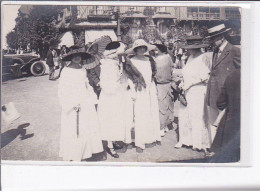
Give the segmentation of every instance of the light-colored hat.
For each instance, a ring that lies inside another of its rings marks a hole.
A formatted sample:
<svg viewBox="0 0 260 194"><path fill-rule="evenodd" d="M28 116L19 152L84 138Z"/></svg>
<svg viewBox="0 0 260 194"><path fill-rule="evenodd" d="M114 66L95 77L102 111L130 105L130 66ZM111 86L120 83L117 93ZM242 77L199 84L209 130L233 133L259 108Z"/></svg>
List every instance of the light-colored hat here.
<svg viewBox="0 0 260 194"><path fill-rule="evenodd" d="M134 49L138 47L145 46L147 49L147 51L150 51L156 48L154 45L151 45L147 43L142 39L138 39L134 41L132 48L129 49L125 51L125 54L135 54Z"/></svg>
<svg viewBox="0 0 260 194"><path fill-rule="evenodd" d="M199 36L189 36L191 37L187 37L186 42L188 43L180 48L187 49L192 49L205 48L209 46L209 44L204 44L203 42L203 38Z"/></svg>
<svg viewBox="0 0 260 194"><path fill-rule="evenodd" d="M216 36L230 31L232 29L230 28L227 29L224 24L219 24L221 25L218 25L214 27L208 29L209 36L205 37L207 38L210 38Z"/></svg>
<svg viewBox="0 0 260 194"><path fill-rule="evenodd" d="M111 42L107 45L105 50L103 54L105 56L103 57L107 57L111 58L112 56L112 58L118 55L119 54L120 54L124 53L126 46L124 43L118 41L115 41Z"/></svg>

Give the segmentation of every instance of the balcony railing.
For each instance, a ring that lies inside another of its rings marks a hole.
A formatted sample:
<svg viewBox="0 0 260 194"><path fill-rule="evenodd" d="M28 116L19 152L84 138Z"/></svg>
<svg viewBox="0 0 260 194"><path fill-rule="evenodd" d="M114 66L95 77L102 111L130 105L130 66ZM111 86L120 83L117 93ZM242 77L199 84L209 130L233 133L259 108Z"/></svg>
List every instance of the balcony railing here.
<svg viewBox="0 0 260 194"><path fill-rule="evenodd" d="M240 17L240 14L226 14L226 19L240 19L241 15Z"/></svg>
<svg viewBox="0 0 260 194"><path fill-rule="evenodd" d="M112 15L112 12L114 11L110 10L95 10L91 9L93 10L89 10L89 15L93 15L91 16L96 15Z"/></svg>
<svg viewBox="0 0 260 194"><path fill-rule="evenodd" d="M196 12L188 12L188 17L189 19L200 20L216 20L220 19L220 14L218 13L212 13Z"/></svg>

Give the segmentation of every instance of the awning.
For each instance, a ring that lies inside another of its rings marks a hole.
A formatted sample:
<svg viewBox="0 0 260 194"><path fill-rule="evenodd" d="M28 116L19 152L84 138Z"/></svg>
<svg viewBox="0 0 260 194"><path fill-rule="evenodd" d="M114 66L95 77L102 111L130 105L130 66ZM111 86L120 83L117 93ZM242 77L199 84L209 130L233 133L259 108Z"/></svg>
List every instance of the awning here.
<svg viewBox="0 0 260 194"><path fill-rule="evenodd" d="M92 42L93 42L97 39L102 37L103 36L108 36L110 37L112 41L117 41L117 37L113 29L101 29L99 30L85 30L85 42L86 44Z"/></svg>
<svg viewBox="0 0 260 194"><path fill-rule="evenodd" d="M71 31L67 31L69 32L64 33L60 40L61 40L59 44L59 46L66 45L68 47L70 47L74 45L74 41L72 32Z"/></svg>
<svg viewBox="0 0 260 194"><path fill-rule="evenodd" d="M151 18L156 19L175 19L177 18L170 14L157 14L155 15Z"/></svg>
<svg viewBox="0 0 260 194"><path fill-rule="evenodd" d="M82 22L75 24L75 27L79 27L90 28L90 29L94 27L95 28L100 28L98 27L102 28L106 27L107 28L115 28L117 27L117 23L116 21L104 22L88 22L84 21L86 22Z"/></svg>

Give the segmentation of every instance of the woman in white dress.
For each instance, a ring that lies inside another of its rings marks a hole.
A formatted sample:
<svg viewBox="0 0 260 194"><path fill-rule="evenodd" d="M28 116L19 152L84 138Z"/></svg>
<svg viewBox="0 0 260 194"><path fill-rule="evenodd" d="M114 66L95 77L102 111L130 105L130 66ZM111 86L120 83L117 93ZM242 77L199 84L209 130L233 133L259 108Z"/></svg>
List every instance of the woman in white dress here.
<svg viewBox="0 0 260 194"><path fill-rule="evenodd" d="M175 128L176 126L175 122L174 124L173 122L174 118L173 108L174 110L174 104L171 86L172 78L172 73L173 63L171 57L167 53L167 48L165 45L161 44L154 44L156 47L155 51L156 53L155 61L156 63L156 75L155 75L157 91L158 91L158 98L159 108L161 136L163 136L166 134L164 133L168 131L168 125L172 123Z"/></svg>
<svg viewBox="0 0 260 194"><path fill-rule="evenodd" d="M103 147L99 130L97 113L95 109L95 105L97 100L95 94L86 77L86 70L81 66L82 59L86 59L92 56L77 46L72 46L70 52L62 59L65 61L71 61L68 66L64 66L59 82L58 90L59 100L62 108L61 115L60 149L59 156L63 158L66 161L80 161L92 157L92 154L103 152Z"/></svg>
<svg viewBox="0 0 260 194"><path fill-rule="evenodd" d="M154 78L156 71L155 63L151 57L145 55L146 52L151 50L155 48L155 46L147 44L144 40L138 38L134 43L132 48L129 49L124 53L133 55L127 63L132 70L135 70L133 74L128 76L134 77L133 81L135 85L134 91L135 91L134 115L135 129L135 146L137 147L136 152L142 152L145 148L146 144L156 143L157 141L161 142L160 129L159 110L157 92L154 80Z"/></svg>
<svg viewBox="0 0 260 194"><path fill-rule="evenodd" d="M107 153L113 157L118 159L119 155L116 152L113 147L113 142L117 141L121 141L125 143L131 143L131 131L133 119L133 106L131 97L127 89L128 84L126 79L124 79L123 70L122 64L119 63L118 54L123 53L125 49L125 45L120 42L115 41L108 44L104 53L104 59L100 59L101 65L100 84L101 90L98 107L98 113L102 138L104 140L108 142L108 145L106 149Z"/></svg>
<svg viewBox="0 0 260 194"><path fill-rule="evenodd" d="M205 151L210 147L210 141L208 129L206 127L204 117L204 103L207 85L206 84L209 77L210 67L211 61L207 54L201 52L201 48L207 47L207 44L202 44L202 38L198 36L195 36L187 38L187 45L182 48L187 49L190 55L185 66L182 71L183 77L183 83L181 87L185 92L185 96L187 101L187 108L186 110L188 114L182 116L186 118L180 118L181 121L185 120L184 125L182 122L184 129L180 128L180 141L175 147L179 148L183 145L192 146L193 150L200 151L200 150Z"/></svg>

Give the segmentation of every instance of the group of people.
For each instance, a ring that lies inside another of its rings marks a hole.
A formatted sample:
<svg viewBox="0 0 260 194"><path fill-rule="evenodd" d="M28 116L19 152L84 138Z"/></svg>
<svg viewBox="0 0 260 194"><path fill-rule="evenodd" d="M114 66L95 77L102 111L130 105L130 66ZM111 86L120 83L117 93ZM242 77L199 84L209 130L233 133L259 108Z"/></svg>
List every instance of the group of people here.
<svg viewBox="0 0 260 194"><path fill-rule="evenodd" d="M170 129L178 129L178 142L175 147L190 146L193 150L205 152L205 156L213 158L219 154L223 154L232 150L235 160L239 157L240 135L240 50L227 42L225 38L229 30L222 24L208 30L210 38L215 46L214 53L202 52L202 48L207 48L209 44L203 44L203 38L196 36L187 37L187 44L181 47L189 52L189 56L187 62L179 74L175 72L176 67L164 44L148 44L142 39L135 40L131 48L127 49L124 43L117 41L113 41L107 44L102 59L97 61L96 57L77 46L72 46L69 52L62 55L63 69L60 75L58 93L62 109L61 119L60 151L58 155L67 161L78 161L87 160L97 154L102 154L102 160L106 160L106 153L115 158L120 158L116 150L120 149L125 151L134 143L137 152L141 153L147 148L160 145L161 140ZM178 106L178 126L174 120L176 106ZM215 130L217 135L212 135Z"/></svg>

